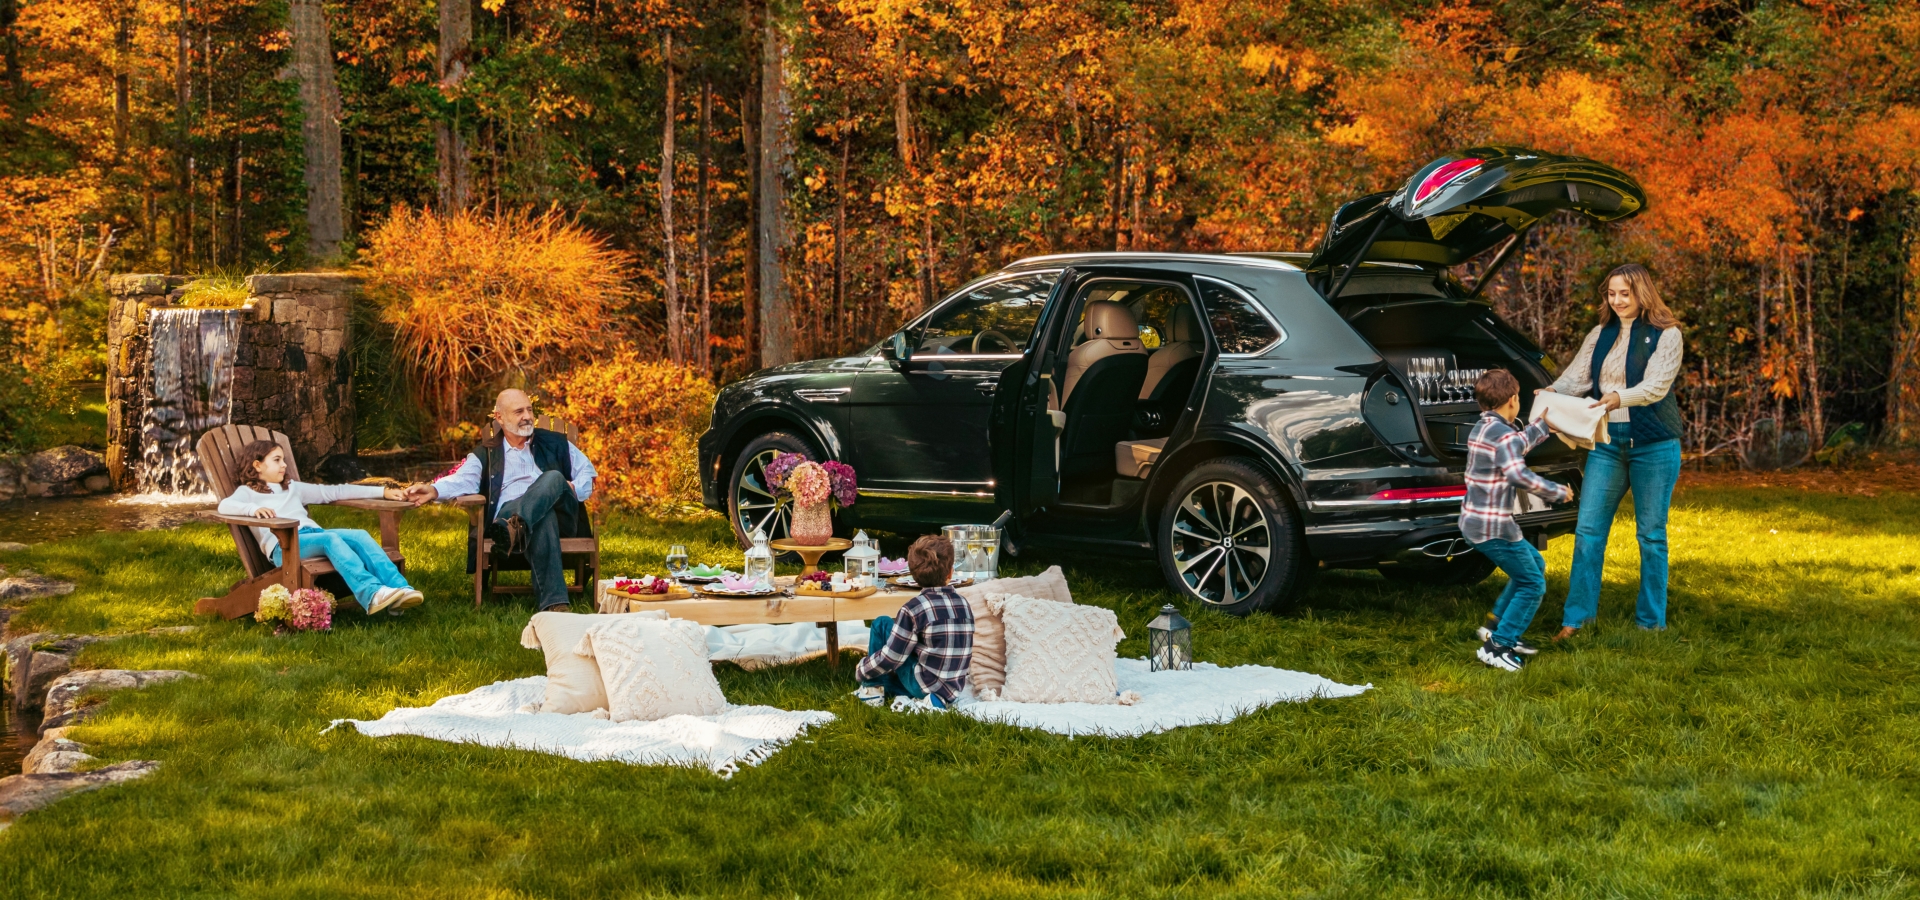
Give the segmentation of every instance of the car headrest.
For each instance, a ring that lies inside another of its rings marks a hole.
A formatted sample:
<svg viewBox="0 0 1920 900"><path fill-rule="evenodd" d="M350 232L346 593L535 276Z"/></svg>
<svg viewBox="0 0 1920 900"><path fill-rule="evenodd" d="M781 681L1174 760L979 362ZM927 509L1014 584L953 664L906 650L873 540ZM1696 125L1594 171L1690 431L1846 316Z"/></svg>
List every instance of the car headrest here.
<svg viewBox="0 0 1920 900"><path fill-rule="evenodd" d="M1111 340L1126 339L1137 339L1139 335L1138 326L1131 312L1123 305L1109 301L1096 301L1088 305L1085 318L1086 338Z"/></svg>
<svg viewBox="0 0 1920 900"><path fill-rule="evenodd" d="M1169 321L1169 342L1182 343L1198 343L1202 340L1197 316L1190 305L1183 303L1172 308Z"/></svg>

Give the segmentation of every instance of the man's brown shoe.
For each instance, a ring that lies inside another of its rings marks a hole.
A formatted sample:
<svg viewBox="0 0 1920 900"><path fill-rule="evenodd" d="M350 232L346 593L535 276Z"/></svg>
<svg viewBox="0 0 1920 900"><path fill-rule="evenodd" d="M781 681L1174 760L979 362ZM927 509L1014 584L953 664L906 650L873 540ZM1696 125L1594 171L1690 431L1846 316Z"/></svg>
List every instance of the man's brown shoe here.
<svg viewBox="0 0 1920 900"><path fill-rule="evenodd" d="M528 529L524 519L517 515L511 515L502 522L507 533L507 555L522 555L527 551Z"/></svg>

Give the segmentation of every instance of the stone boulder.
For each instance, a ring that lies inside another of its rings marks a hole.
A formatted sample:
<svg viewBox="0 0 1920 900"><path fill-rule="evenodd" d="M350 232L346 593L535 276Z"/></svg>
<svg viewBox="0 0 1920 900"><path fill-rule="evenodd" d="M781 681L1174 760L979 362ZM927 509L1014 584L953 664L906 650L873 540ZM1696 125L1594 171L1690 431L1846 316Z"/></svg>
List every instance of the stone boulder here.
<svg viewBox="0 0 1920 900"><path fill-rule="evenodd" d="M44 708L45 716L41 728L42 735L50 729L74 724L86 720L93 707L85 702L90 698L105 692L138 688L185 678L200 678L196 674L178 670L125 670L106 669L69 672L55 680L49 688Z"/></svg>
<svg viewBox="0 0 1920 900"><path fill-rule="evenodd" d="M62 727L49 730L23 759L22 774L51 774L75 771L83 765L96 759L85 752L85 745L65 738L69 728Z"/></svg>
<svg viewBox="0 0 1920 900"><path fill-rule="evenodd" d="M29 480L48 485L60 485L70 482L80 482L90 475L107 473L104 455L73 445L65 445L30 455L26 461Z"/></svg>
<svg viewBox="0 0 1920 900"><path fill-rule="evenodd" d="M69 594L75 589L73 584L59 581L39 575L28 570L24 570L16 576L0 579L0 601L14 601Z"/></svg>
<svg viewBox="0 0 1920 900"><path fill-rule="evenodd" d="M82 648L105 639L97 636L82 636L35 633L7 640L5 647L7 687L17 711L37 709L54 681L70 671L74 655Z"/></svg>
<svg viewBox="0 0 1920 900"><path fill-rule="evenodd" d="M23 493L27 472L27 468L23 460L14 456L0 456L0 503L11 500Z"/></svg>
<svg viewBox="0 0 1920 900"><path fill-rule="evenodd" d="M72 772L49 774L24 774L0 778L0 822L7 821L34 810L42 808L69 795L138 779L156 772L160 764L154 761L130 761L86 772Z"/></svg>

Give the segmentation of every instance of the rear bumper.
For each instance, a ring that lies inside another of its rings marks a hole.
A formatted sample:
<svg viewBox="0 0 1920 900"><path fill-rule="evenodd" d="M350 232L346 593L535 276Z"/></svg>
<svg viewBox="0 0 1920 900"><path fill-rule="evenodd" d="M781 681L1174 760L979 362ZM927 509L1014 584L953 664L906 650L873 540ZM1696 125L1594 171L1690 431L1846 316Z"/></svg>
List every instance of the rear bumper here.
<svg viewBox="0 0 1920 900"><path fill-rule="evenodd" d="M1306 538L1311 553L1331 567L1372 567L1384 562L1402 565L1435 564L1473 551L1461 534L1458 522L1458 503L1452 509L1427 515L1386 521L1351 522L1307 527ZM1526 540L1539 542L1573 532L1579 515L1576 504L1515 517Z"/></svg>

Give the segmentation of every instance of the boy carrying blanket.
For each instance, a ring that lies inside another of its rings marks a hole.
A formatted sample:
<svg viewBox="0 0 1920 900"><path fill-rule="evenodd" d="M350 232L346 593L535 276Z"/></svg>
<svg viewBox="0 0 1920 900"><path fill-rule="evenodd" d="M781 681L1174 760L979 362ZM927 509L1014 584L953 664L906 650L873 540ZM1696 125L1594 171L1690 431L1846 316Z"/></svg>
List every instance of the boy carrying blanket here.
<svg viewBox="0 0 1920 900"><path fill-rule="evenodd" d="M1465 495L1459 525L1464 538L1508 575L1509 581L1480 631L1484 641L1476 657L1487 666L1506 671L1519 671L1526 657L1539 651L1521 640L1544 595L1544 561L1539 551L1526 541L1514 518L1518 490L1524 490L1560 503L1573 498L1572 488L1542 478L1527 467L1524 456L1551 435L1544 417L1519 430L1513 426L1519 411L1519 384L1506 369L1491 369L1480 376L1473 388L1482 416L1469 435Z"/></svg>

